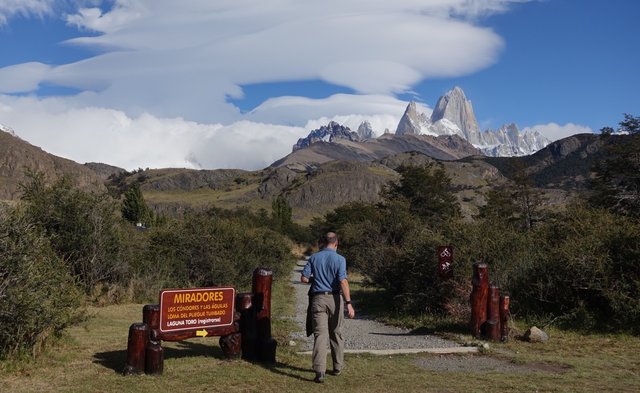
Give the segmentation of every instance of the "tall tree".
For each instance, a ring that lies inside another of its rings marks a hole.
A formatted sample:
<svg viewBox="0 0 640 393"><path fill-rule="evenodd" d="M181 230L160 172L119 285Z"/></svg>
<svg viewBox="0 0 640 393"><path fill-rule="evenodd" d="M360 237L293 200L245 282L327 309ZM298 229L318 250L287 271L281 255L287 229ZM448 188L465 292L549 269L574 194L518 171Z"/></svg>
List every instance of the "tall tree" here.
<svg viewBox="0 0 640 393"><path fill-rule="evenodd" d="M142 224L150 224L152 220L153 215L146 203L140 189L139 184L136 183L125 193L122 208L122 215L125 220L135 224L141 223Z"/></svg>
<svg viewBox="0 0 640 393"><path fill-rule="evenodd" d="M460 214L460 206L452 191L451 180L442 167L432 163L423 166L402 166L397 169L401 180L397 183L392 183L383 191L382 196L387 202L402 199L408 202L410 211L414 214L425 219L445 220Z"/></svg>
<svg viewBox="0 0 640 393"><path fill-rule="evenodd" d="M292 210L287 200L283 195L279 195L277 198L272 201L272 215L271 215L274 227L273 229L281 233L287 233L292 226Z"/></svg>
<svg viewBox="0 0 640 393"><path fill-rule="evenodd" d="M611 135L610 128L603 128L605 158L595 165L595 176L591 184L593 191L590 201L593 205L606 208L614 212L640 218L640 118L625 113L624 118L619 124L618 131L629 135Z"/></svg>

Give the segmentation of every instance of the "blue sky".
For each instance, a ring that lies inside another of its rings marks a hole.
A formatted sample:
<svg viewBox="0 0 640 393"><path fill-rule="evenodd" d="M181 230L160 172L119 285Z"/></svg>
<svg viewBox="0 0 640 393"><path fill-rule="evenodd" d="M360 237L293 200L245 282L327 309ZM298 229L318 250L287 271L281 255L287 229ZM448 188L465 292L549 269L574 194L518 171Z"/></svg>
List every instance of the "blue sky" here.
<svg viewBox="0 0 640 393"><path fill-rule="evenodd" d="M454 86L461 86L472 103L482 130L513 122L522 129L535 128L552 139L617 124L625 113L640 114L638 63L640 2L632 0L394 0L336 0L316 1L281 0L275 5L253 0L182 1L158 0L23 0L0 0L0 123L13 129L20 137L50 152L81 162L100 161L128 168L177 166L211 168L234 167L249 169L262 168L289 152L293 143L313 128L333 119L354 127L363 120L370 120L376 132L394 128L409 99L420 101L427 112L439 97Z"/></svg>

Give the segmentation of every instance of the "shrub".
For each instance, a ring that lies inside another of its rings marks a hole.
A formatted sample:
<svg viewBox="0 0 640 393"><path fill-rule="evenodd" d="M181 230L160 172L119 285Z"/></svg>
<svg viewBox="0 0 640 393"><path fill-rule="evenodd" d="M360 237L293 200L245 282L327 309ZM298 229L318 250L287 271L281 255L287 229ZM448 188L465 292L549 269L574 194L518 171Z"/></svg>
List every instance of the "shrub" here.
<svg viewBox="0 0 640 393"><path fill-rule="evenodd" d="M50 337L56 336L66 327L75 321L81 314L81 293L77 288L64 263L51 248L46 238L22 216L14 212L0 212L0 327L0 357L10 357L26 351L35 356Z"/></svg>
<svg viewBox="0 0 640 393"><path fill-rule="evenodd" d="M151 229L148 249L147 266L143 269L150 269L145 273L150 274L155 270L164 271L165 284L180 286L211 286L232 285L238 288L249 288L253 271L256 267L263 266L273 269L274 274L286 274L291 260L290 243L285 237L269 229L250 226L242 221L231 218L221 218L205 213L188 216L163 227Z"/></svg>
<svg viewBox="0 0 640 393"><path fill-rule="evenodd" d="M51 245L59 257L67 262L71 271L83 287L86 293L90 293L96 285L103 283L116 283L121 281L126 274L127 262L122 260L121 249L122 238L120 221L117 216L115 202L105 193L90 193L72 187L70 180L63 177L51 186L45 185L42 174L31 174L31 182L22 186L23 193L21 207L27 220L40 228L50 241Z"/></svg>

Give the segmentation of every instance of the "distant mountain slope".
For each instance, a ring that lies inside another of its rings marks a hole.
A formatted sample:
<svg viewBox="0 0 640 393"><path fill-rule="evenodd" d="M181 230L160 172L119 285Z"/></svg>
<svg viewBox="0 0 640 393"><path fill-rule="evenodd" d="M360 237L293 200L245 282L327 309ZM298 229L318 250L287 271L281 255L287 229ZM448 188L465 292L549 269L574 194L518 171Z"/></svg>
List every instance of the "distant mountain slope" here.
<svg viewBox="0 0 640 393"><path fill-rule="evenodd" d="M64 175L68 175L77 187L87 190L105 190L104 186L100 177L90 169L73 161L52 155L8 132L0 131L0 200L15 200L20 198L19 184L28 181L25 172L27 168L44 174L46 180L51 183Z"/></svg>
<svg viewBox="0 0 640 393"><path fill-rule="evenodd" d="M390 155L406 152L416 151L440 160L453 160L481 153L462 138L456 135L438 137L427 135L397 135L387 134L375 139L370 139L363 141L357 141L340 137L332 138L332 135L323 134L326 141L315 138L316 130L310 133L310 138L314 137L313 142L302 140L298 142L297 147L292 153L275 162L270 166L275 167L285 166L297 170L305 170L333 160L352 161L372 161L381 159ZM340 135L345 134L340 128Z"/></svg>
<svg viewBox="0 0 640 393"><path fill-rule="evenodd" d="M512 178L523 169L536 187L553 188L558 188L566 190L580 190L585 189L596 161L602 158L604 154L602 148L604 143L599 135L591 134L578 134L554 142L531 156L506 158L486 157L483 160L499 169L507 178ZM622 135L610 136L610 142L626 138Z"/></svg>

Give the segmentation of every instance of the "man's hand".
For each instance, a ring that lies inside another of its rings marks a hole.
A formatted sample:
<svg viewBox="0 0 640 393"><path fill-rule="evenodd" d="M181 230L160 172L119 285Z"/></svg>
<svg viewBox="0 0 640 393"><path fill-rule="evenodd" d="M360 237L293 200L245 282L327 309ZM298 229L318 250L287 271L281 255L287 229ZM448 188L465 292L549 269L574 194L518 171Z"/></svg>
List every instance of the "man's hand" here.
<svg viewBox="0 0 640 393"><path fill-rule="evenodd" d="M353 319L355 316L355 310L352 304L347 304L347 314L350 319Z"/></svg>

